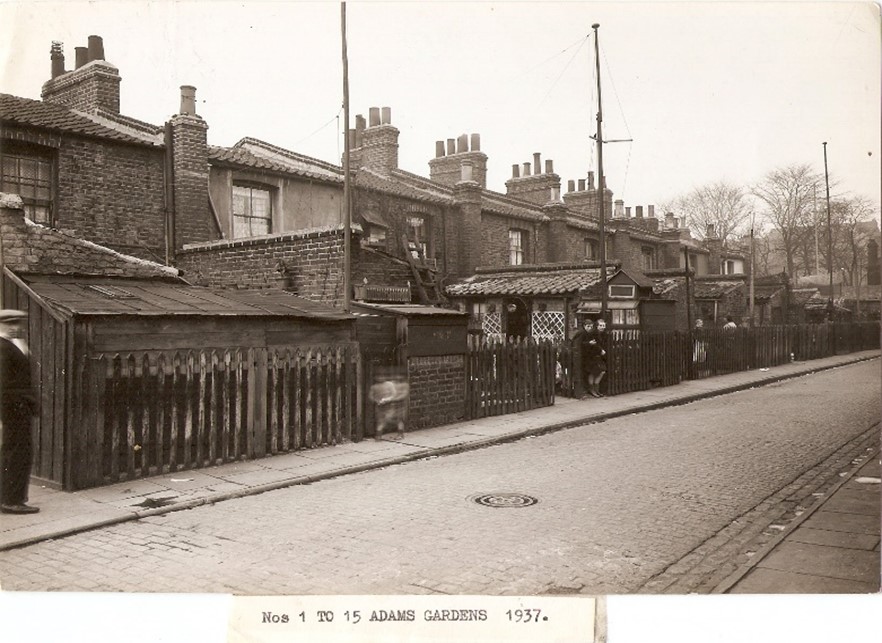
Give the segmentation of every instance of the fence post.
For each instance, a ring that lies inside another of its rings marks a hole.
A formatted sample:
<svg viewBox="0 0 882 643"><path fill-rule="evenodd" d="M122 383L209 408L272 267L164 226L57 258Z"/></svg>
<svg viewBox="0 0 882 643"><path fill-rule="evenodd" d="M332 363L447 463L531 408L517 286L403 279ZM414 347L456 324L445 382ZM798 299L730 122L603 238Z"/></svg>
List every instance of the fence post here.
<svg viewBox="0 0 882 643"><path fill-rule="evenodd" d="M254 361L252 362L254 387L253 406L253 415L254 419L253 428L254 437L253 452L254 457L262 457L266 455L267 407L267 372L268 368L267 359L267 347L254 348Z"/></svg>

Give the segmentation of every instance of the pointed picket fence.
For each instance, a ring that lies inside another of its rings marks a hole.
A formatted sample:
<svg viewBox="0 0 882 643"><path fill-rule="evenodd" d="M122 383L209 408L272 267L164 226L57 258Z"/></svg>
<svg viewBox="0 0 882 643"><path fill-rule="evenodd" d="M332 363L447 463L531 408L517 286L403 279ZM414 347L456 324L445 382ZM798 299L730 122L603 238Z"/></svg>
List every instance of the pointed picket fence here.
<svg viewBox="0 0 882 643"><path fill-rule="evenodd" d="M333 346L187 351L147 351L115 354L101 353L78 360L76 372L82 403L77 407L79 434L72 436L72 447L77 456L72 463L75 489L192 469L317 446L342 443L354 437L361 422L359 345L352 343Z"/></svg>

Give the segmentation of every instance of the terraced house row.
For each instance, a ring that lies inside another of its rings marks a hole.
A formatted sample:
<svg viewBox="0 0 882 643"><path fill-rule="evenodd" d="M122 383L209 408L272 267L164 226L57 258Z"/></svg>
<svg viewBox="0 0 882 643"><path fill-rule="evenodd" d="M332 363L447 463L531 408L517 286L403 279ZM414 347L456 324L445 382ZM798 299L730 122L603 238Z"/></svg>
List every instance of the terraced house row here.
<svg viewBox="0 0 882 643"><path fill-rule="evenodd" d="M36 222L128 255L176 267L189 283L214 286L278 287L336 307L343 300L343 171L341 165L320 161L248 136L229 148L209 145L209 125L196 112L195 87L182 86L179 112L162 125L141 122L120 113L120 70L105 59L102 38L90 35L87 47L77 47L76 68L67 71L62 44L53 42L50 55L51 78L43 84L41 101L0 94L3 191L22 195L28 216ZM607 220L607 257L639 288L619 288L611 306L615 326L646 327L640 314L641 300L652 297L672 302L665 328L684 324L685 294L681 284L687 251L696 274L727 285L704 289L717 304L705 309L719 315L725 289L734 282L743 291L744 256L725 252L712 233L699 245L671 213L657 219L653 206L626 207L604 186L595 185L594 176L567 181L566 192L552 162L535 153L530 161L514 164L504 194L486 188L487 162L479 133L436 141L427 178L398 167L399 132L385 106L356 117L350 136L355 244L352 260L355 299L378 302L451 303L473 315L473 329L514 334L564 334L575 324L575 311L586 298L597 298L599 239L596 201L602 197ZM573 277L561 291L561 271Z"/></svg>

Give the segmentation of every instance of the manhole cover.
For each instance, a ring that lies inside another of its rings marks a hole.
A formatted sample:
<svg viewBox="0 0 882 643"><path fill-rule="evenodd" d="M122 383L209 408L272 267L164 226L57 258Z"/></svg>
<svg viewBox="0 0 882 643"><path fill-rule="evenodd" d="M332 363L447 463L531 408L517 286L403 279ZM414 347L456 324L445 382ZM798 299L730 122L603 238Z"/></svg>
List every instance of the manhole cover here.
<svg viewBox="0 0 882 643"><path fill-rule="evenodd" d="M538 499L528 495L512 493L494 493L490 494L484 494L473 497L474 502L483 506L497 508L515 508L532 506L538 503Z"/></svg>

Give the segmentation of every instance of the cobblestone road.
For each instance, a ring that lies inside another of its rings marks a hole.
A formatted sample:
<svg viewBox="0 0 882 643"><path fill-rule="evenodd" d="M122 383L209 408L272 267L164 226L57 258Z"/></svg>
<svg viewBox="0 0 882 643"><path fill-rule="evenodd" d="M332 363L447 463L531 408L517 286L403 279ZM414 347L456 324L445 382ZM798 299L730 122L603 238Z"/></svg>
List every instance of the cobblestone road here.
<svg viewBox="0 0 882 643"><path fill-rule="evenodd" d="M5 590L230 592L240 594L352 594L403 593L502 594L663 592L670 588L707 590L707 565L734 558L770 523L815 489L831 484L850 459L878 440L880 378L878 362L873 361L674 408L627 417L479 450L357 474L124 524L0 553L0 579ZM525 508L486 508L471 501L475 494L519 492L539 498L539 504ZM739 523L754 525L750 530L732 528ZM700 579L689 586L683 584L697 573Z"/></svg>

